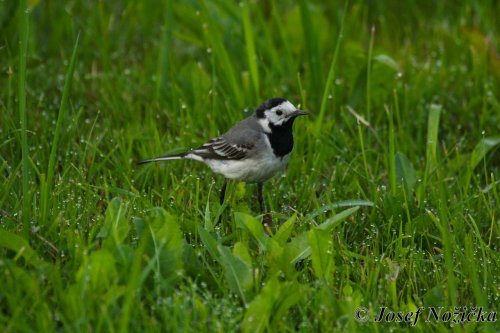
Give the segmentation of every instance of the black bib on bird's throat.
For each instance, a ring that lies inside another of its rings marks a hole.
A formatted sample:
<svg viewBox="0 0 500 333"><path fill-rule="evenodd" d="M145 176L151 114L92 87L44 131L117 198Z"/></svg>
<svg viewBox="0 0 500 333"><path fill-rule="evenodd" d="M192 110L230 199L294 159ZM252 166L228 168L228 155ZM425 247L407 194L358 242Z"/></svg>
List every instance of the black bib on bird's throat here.
<svg viewBox="0 0 500 333"><path fill-rule="evenodd" d="M269 123L269 128L271 129L271 133L266 133L269 139L271 147L274 153L278 157L282 157L288 154L292 151L294 143L292 129L295 116L281 125L277 126Z"/></svg>

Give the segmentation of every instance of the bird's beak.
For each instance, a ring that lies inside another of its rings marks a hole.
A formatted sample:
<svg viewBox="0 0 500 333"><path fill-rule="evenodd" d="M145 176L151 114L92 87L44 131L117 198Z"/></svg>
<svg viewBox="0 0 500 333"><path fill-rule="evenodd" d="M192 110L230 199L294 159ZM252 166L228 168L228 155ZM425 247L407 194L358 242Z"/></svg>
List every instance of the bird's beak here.
<svg viewBox="0 0 500 333"><path fill-rule="evenodd" d="M296 110L289 114L289 117L295 117L304 115L308 115L310 113L305 111L300 110Z"/></svg>

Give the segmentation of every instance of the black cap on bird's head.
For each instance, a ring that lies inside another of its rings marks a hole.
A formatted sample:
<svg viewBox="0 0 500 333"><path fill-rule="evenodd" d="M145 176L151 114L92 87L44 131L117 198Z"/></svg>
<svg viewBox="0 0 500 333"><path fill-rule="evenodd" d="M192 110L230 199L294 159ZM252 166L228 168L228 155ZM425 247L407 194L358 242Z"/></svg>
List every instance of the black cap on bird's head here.
<svg viewBox="0 0 500 333"><path fill-rule="evenodd" d="M281 126L285 124L291 125L296 117L303 115L307 115L308 113L297 109L292 103L287 100L283 98L271 98L266 101L259 106L255 112L255 116L266 132L270 131L269 125L277 126Z"/></svg>
<svg viewBox="0 0 500 333"><path fill-rule="evenodd" d="M287 100L283 98L272 98L267 100L260 105L255 112L258 119L259 118L264 118L264 112L280 105L286 102L287 102Z"/></svg>

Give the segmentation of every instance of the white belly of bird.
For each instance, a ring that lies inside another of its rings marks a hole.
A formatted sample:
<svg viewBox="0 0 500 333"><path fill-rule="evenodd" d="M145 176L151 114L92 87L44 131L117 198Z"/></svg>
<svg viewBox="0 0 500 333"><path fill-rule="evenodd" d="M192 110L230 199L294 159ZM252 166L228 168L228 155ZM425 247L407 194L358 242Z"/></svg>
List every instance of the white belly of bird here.
<svg viewBox="0 0 500 333"><path fill-rule="evenodd" d="M269 158L251 159L251 158L240 160L205 160L205 163L216 173L218 173L229 179L252 183L261 182L271 178L284 169L288 162L290 155L289 153L281 158L273 155L269 156Z"/></svg>

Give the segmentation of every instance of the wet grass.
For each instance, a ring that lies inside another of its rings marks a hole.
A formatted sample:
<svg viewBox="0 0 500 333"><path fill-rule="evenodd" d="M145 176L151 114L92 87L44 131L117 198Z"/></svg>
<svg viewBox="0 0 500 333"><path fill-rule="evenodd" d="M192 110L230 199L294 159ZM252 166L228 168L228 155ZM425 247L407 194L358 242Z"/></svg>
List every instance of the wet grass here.
<svg viewBox="0 0 500 333"><path fill-rule="evenodd" d="M497 311L499 295L499 141L499 64L495 1L474 1L457 4L385 1L324 4L317 2L204 2L80 2L50 3L9 1L0 5L0 262L0 327L6 332L206 331L420 331L496 332L498 323L426 322L429 307L481 307L485 312ZM223 182L200 163L180 160L137 168L135 160L198 146L250 114L264 99L282 95L313 114L295 124L296 145L286 173L265 184L265 200L275 219L271 236L262 230L254 185L229 183L227 205L218 205L218 190ZM383 308L409 312L423 306L425 316L412 328L409 323L373 321ZM354 317L357 309L366 310L368 321L360 322Z"/></svg>

